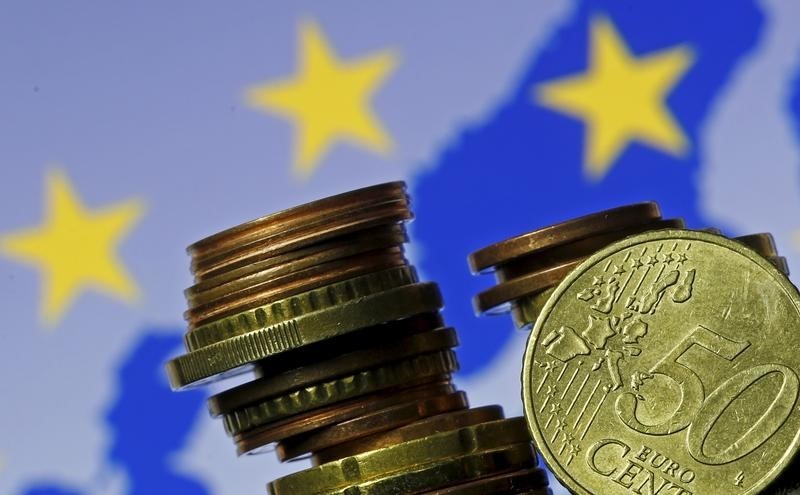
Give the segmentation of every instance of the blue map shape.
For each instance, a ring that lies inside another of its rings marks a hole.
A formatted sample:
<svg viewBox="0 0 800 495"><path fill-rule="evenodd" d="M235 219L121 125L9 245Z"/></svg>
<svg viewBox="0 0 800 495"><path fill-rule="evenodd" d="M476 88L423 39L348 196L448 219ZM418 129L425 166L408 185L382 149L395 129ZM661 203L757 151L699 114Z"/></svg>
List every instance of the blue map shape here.
<svg viewBox="0 0 800 495"><path fill-rule="evenodd" d="M791 78L791 87L788 105L795 132L800 141L800 64L798 64L796 71ZM800 62L800 53L798 53L798 62Z"/></svg>
<svg viewBox="0 0 800 495"><path fill-rule="evenodd" d="M573 14L532 61L508 98L487 121L464 131L428 170L416 179L412 192L417 218L412 227L413 238L422 245L420 267L425 276L440 283L447 305L444 312L448 323L458 329L462 345L457 351L465 376L481 371L495 358L514 331L509 317L487 317L477 321L470 302L473 296L494 283L492 276L471 276L466 261L468 253L514 235L563 220L623 204L651 200L658 200L667 218L683 217L691 227L712 226L701 212L696 179L700 166L699 131L711 108L738 63L753 49L763 26L763 15L751 1L709 2L686 1L630 2L614 0L581 2ZM667 99L667 105L692 144L687 156L679 158L637 143L628 147L601 181L587 181L582 169L585 126L581 121L535 104L531 89L540 83L587 71L589 20L598 14L609 18L636 57L688 43L695 53L695 62Z"/></svg>
<svg viewBox="0 0 800 495"><path fill-rule="evenodd" d="M658 200L669 217L683 216L691 226L711 225L702 215L695 178L701 165L698 135L704 119L737 64L754 46L763 26L762 13L749 0L720 3L688 1L625 2L615 1L584 1L531 62L508 98L488 120L464 131L425 173L416 178L412 192L418 217L413 226L414 238L423 246L421 267L426 276L440 282L447 301L446 318L458 328L462 343L459 353L463 374L473 374L485 369L497 355L514 330L508 317L475 319L470 303L472 296L492 283L489 277L471 277L465 259L475 249L531 229L607 207L645 200ZM584 128L581 122L536 105L531 98L531 88L538 83L586 71L589 19L598 13L609 17L633 52L639 56L687 42L696 50L696 62L666 102L692 143L690 154L680 159L636 143L628 148L601 182L588 182L582 172ZM118 396L105 417L113 439L103 468L121 469L129 479L129 495L175 494L198 495L211 493L200 482L170 469L169 457L184 450L205 397L203 391L171 392L164 379L163 363L181 344L180 330L148 329L119 369ZM21 492L25 495L83 495L87 490L63 487L54 481L34 484ZM800 129L800 83L791 103Z"/></svg>
<svg viewBox="0 0 800 495"><path fill-rule="evenodd" d="M105 418L112 435L112 444L106 461L109 467L121 469L129 480L128 495L178 494L183 495L206 495L211 492L199 482L171 469L170 457L185 449L199 411L204 406L205 392L195 390L178 393L172 392L167 384L163 364L183 342L180 329L148 329L118 371L118 398L112 405ZM55 483L41 483L23 490L24 495L83 495L85 491L62 487Z"/></svg>

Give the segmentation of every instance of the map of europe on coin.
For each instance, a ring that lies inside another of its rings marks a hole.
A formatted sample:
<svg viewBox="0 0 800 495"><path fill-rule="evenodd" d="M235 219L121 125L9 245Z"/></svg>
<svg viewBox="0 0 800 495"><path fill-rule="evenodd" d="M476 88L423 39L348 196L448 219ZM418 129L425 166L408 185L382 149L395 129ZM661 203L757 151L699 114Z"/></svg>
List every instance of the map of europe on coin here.
<svg viewBox="0 0 800 495"><path fill-rule="evenodd" d="M528 424L546 461L557 476L575 493L687 495L701 493L757 493L771 482L797 451L800 409L797 405L800 362L797 328L800 321L800 295L786 277L755 252L721 236L700 232L667 230L635 235L605 248L588 259L558 286L536 323L526 349L523 393Z"/></svg>

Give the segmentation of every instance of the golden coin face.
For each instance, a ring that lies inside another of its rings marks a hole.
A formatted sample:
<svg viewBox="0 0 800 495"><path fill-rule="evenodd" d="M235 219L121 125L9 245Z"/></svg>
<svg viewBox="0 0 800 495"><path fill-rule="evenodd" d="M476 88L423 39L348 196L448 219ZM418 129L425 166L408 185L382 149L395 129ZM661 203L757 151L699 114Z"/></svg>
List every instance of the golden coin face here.
<svg viewBox="0 0 800 495"><path fill-rule="evenodd" d="M800 295L788 279L760 255L738 243L717 235L681 230L665 230L636 235L603 249L584 262L560 284L538 318L527 344L523 374L523 392L527 421L538 448L558 478L575 493L684 495L713 493L756 494L786 466L798 448L800 425L799 381L800 359Z"/></svg>

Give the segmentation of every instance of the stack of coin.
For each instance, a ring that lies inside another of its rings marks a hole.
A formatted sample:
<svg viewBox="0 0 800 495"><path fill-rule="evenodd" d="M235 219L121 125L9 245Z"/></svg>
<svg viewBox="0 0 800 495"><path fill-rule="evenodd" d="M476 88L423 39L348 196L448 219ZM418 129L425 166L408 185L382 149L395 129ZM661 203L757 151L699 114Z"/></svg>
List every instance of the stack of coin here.
<svg viewBox="0 0 800 495"><path fill-rule="evenodd" d="M478 251L469 258L474 272L494 268L500 285L476 297L476 307L483 312L510 302L518 326L532 325L523 361L522 390L526 419L535 444L552 471L571 492L582 495L667 494L797 494L800 459L800 339L800 294L789 280L787 262L778 254L771 234L757 234L729 239L714 229L686 230L679 220L664 221L656 204L646 203L609 210L528 233Z"/></svg>
<svg viewBox="0 0 800 495"><path fill-rule="evenodd" d="M211 415L221 418L240 455L257 453L272 445L281 461L311 456L313 467L271 482L269 489L272 494L384 494L449 493L550 494L523 418L504 419L501 407L469 408L466 395L454 387L450 376L459 368L453 349L458 343L455 330L445 326L439 311L443 305L437 284L421 282L404 256L405 222L412 218L404 183L395 182L353 191L266 216L211 236L188 247L195 284L186 290L188 330L185 339L187 353L166 363L172 387L181 389L249 372L253 378L209 397Z"/></svg>
<svg viewBox="0 0 800 495"><path fill-rule="evenodd" d="M663 219L658 204L647 202L606 210L529 232L486 247L471 254L469 258L470 267L475 274L494 271L498 284L476 295L473 302L477 314L497 314L510 312L517 327L524 328L533 324L537 316L560 281L591 254L608 245L629 236L643 232L671 228L685 228L684 222L681 218ZM772 235L764 233L744 236L735 239L751 247L769 260L788 275L788 267L785 258L778 255ZM655 258L642 261L655 262ZM625 274L621 270L617 276ZM717 229L705 229L713 232Z"/></svg>

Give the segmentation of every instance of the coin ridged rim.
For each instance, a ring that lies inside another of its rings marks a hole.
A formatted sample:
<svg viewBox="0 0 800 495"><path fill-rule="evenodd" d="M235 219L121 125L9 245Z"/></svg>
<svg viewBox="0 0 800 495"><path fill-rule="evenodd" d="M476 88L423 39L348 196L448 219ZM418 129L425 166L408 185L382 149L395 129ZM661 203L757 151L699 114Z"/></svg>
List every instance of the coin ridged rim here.
<svg viewBox="0 0 800 495"><path fill-rule="evenodd" d="M800 314L800 292L779 269L751 248L739 242L721 235L697 231L678 229L668 229L638 234L616 242L598 251L588 258L575 269L558 285L540 313L528 338L524 355L522 375L522 391L524 412L534 444L547 464L553 474L567 489L580 495L595 495L569 474L551 453L546 441L534 423L536 414L532 398L533 357L540 334L548 316L559 299L580 276L601 261L622 250L641 243L662 240L693 240L710 243L727 249L743 256L771 275L773 279L784 291ZM785 455L771 470L767 471L758 484L752 486L748 494L757 493L776 479L797 453L800 442L800 431L797 432L789 455Z"/></svg>
<svg viewBox="0 0 800 495"><path fill-rule="evenodd" d="M257 218L213 234L191 244L187 249L188 254L198 255L224 248L228 244L235 244L234 240L239 241L245 232L253 230L257 231L271 226L273 231L281 231L305 220L307 216L314 217L342 209L346 210L360 207L362 205L376 200L406 197L406 184L402 181L393 181L357 189L305 203Z"/></svg>
<svg viewBox="0 0 800 495"><path fill-rule="evenodd" d="M193 351L235 336L332 307L363 297L373 295L394 288L417 283L418 277L414 266L404 265L362 275L297 294L245 312L222 318L190 330L185 336L185 342L188 349Z"/></svg>
<svg viewBox="0 0 800 495"><path fill-rule="evenodd" d="M301 491L305 493L325 493L357 483L361 483L443 459L496 449L515 444L525 444L530 448L530 439L524 418L518 417L488 422L439 433L334 461L280 478L270 483L276 494L295 494Z"/></svg>
<svg viewBox="0 0 800 495"><path fill-rule="evenodd" d="M432 416L468 408L467 395L461 390L450 394L414 400L379 410L315 431L310 434L285 440L278 443L276 450L279 460L284 461L299 457L305 454L318 452L344 443L357 442L365 437L403 426ZM327 461L315 456L315 464L321 464Z"/></svg>
<svg viewBox="0 0 800 495"><path fill-rule="evenodd" d="M232 437L253 428L265 425L290 416L389 388L395 387L412 380L438 376L455 372L458 368L458 363L455 353L449 349L415 356L409 359L370 369L307 386L284 394L266 399L223 415L223 422L226 430Z"/></svg>
<svg viewBox="0 0 800 495"><path fill-rule="evenodd" d="M277 234L264 238L258 238L246 244L239 245L213 256L192 258L190 265L191 270L197 283L209 278L219 276L227 272L257 261L322 242L381 226L405 222L413 218L407 202L393 202L383 205L371 206L365 209L356 211L348 215L322 218L315 224L306 225L293 231Z"/></svg>
<svg viewBox="0 0 800 495"><path fill-rule="evenodd" d="M517 328L524 328L533 323L546 302L555 289L555 285L543 290L523 296L514 300L510 309L514 323ZM785 257L779 256L771 256L769 252L777 252L773 249L769 249L768 239L765 239L761 236L769 236L771 239L771 235L762 233L743 237L749 237L754 239L747 241L742 241L742 237L734 237L732 240L741 242L763 256L780 270L788 276L789 274L788 263ZM719 235L723 235L705 229L704 232Z"/></svg>
<svg viewBox="0 0 800 495"><path fill-rule="evenodd" d="M488 246L472 253L468 258L472 272L478 273L490 268L510 261L520 256L599 234L626 228L660 219L661 213L658 204L654 202L643 202L618 207L579 217L522 234Z"/></svg>
<svg viewBox="0 0 800 495"><path fill-rule="evenodd" d="M538 467L534 468L492 476L451 487L437 490L436 495L484 495L488 494L499 495L524 494L529 495L552 495L549 485L547 474L544 470Z"/></svg>
<svg viewBox="0 0 800 495"><path fill-rule="evenodd" d="M331 240L262 260L253 262L243 267L229 271L215 277L208 278L184 290L184 295L190 307L207 303L264 282L276 276L336 260L344 259L365 253L395 246L399 247L409 240L404 224L384 225L340 239Z"/></svg>
<svg viewBox="0 0 800 495"><path fill-rule="evenodd" d="M500 473L511 472L535 465L537 456L530 443L518 443L503 447L431 462L404 472L395 473L376 479L323 493L317 492L312 495L397 495L399 486L408 491L402 493L438 494L439 489L470 482ZM279 495L286 494L270 492Z"/></svg>
<svg viewBox="0 0 800 495"><path fill-rule="evenodd" d="M337 260L320 265L313 266L297 272L284 274L260 285L229 295L206 304L189 308L183 315L191 329L237 313L266 305L293 295L374 272L409 265L402 248L393 247L351 259Z"/></svg>
<svg viewBox="0 0 800 495"><path fill-rule="evenodd" d="M167 362L166 369L173 389L181 389L193 384L197 385L214 376L272 356L389 321L401 319L416 314L436 311L442 307L442 297L435 283L418 283L395 288L291 319L266 327L256 327L250 331L185 354ZM258 322L254 315L255 310L247 311L253 316L242 318L247 322Z"/></svg>
<svg viewBox="0 0 800 495"><path fill-rule="evenodd" d="M443 431L450 431L475 425L504 419L504 413L502 407L497 405L493 405L461 410L429 417L420 420L391 430L354 441L337 445L326 450L317 452L314 458L322 463L341 458L350 457L366 452L397 444L430 436Z"/></svg>
<svg viewBox="0 0 800 495"><path fill-rule="evenodd" d="M419 400L447 395L457 392L448 375L443 375L437 379L420 384L408 384L399 389L384 390L291 417L268 425L250 430L234 437L238 454L258 453L259 449L274 442L312 433L328 426L413 400Z"/></svg>
<svg viewBox="0 0 800 495"><path fill-rule="evenodd" d="M385 348L372 348L356 350L337 355L329 359L306 365L277 374L273 374L248 382L215 395L208 399L209 412L215 416L231 412L256 402L302 387L341 376L411 358L417 355L449 349L458 345L457 335L452 327L436 329L394 338L385 343Z"/></svg>

